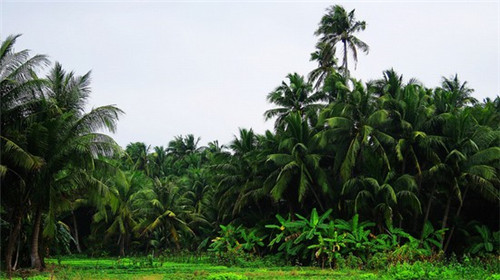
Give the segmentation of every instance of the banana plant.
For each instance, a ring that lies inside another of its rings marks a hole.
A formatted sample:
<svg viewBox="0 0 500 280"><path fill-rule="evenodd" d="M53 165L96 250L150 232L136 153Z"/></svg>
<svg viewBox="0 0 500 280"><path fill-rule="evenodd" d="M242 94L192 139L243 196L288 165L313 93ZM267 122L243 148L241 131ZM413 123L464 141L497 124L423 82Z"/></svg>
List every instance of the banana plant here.
<svg viewBox="0 0 500 280"><path fill-rule="evenodd" d="M495 253L500 251L500 231L492 233L488 227L484 225L475 225L474 228L477 235L471 236L469 234L471 245L467 248L467 252L476 255L474 254Z"/></svg>
<svg viewBox="0 0 500 280"><path fill-rule="evenodd" d="M339 230L344 233L345 237L346 248L348 252L361 252L365 251L370 248L372 244L368 238L371 234L371 231L367 228L375 226L375 224L371 222L359 222L359 215L357 214L349 221L339 219L335 220L336 225Z"/></svg>
<svg viewBox="0 0 500 280"><path fill-rule="evenodd" d="M442 250L442 244L445 232L449 229L448 228L438 229L440 230L435 230L430 221L426 221L428 222L424 225L421 241L420 239L421 247L429 252L431 252L435 249L440 250Z"/></svg>

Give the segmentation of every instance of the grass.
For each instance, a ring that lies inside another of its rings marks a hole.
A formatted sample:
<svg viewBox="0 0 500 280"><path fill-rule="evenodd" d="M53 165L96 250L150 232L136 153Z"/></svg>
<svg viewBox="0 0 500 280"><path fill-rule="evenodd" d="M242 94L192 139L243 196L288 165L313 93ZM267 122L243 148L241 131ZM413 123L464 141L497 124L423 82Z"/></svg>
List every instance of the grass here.
<svg viewBox="0 0 500 280"><path fill-rule="evenodd" d="M337 270L323 269L312 267L248 267L244 268L240 267L230 267L219 265L214 265L207 263L200 263L156 262L151 263L144 259L126 259L103 258L101 259L62 259L60 262L55 259L48 259L46 272L34 275L27 279L104 279L153 280L174 279L178 280L185 279L231 279L377 279L377 274L373 272L368 272L357 270ZM12 279L23 279L19 276ZM24 271L23 273L27 274L31 271Z"/></svg>
<svg viewBox="0 0 500 280"><path fill-rule="evenodd" d="M223 280L228 279L339 279L343 280L354 279L475 279L500 280L500 275L498 269L486 269L478 265L470 265L455 263L449 265L426 263L403 264L389 267L385 270L377 271L350 269L335 270L312 267L277 266L269 265L265 266L260 263L249 263L247 267L227 266L211 264L208 258L191 259L188 264L181 261L141 258L103 258L95 259L80 257L67 257L63 258L46 260L47 270L41 274L28 270L18 272L13 279L122 279L130 280L201 279ZM4 279L4 275L0 274L0 278Z"/></svg>

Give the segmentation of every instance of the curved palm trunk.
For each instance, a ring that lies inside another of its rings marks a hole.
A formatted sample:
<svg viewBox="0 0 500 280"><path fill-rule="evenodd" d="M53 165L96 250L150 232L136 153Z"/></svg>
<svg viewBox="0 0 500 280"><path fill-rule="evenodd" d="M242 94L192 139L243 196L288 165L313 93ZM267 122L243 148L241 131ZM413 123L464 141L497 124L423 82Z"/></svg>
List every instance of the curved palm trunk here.
<svg viewBox="0 0 500 280"><path fill-rule="evenodd" d="M38 206L36 211L32 234L31 251L30 257L31 261L31 267L35 269L40 270L42 269L42 264L39 253L39 240L41 224L41 211L40 206Z"/></svg>
<svg viewBox="0 0 500 280"><path fill-rule="evenodd" d="M22 222L22 211L20 210L16 210L14 215L13 222L14 226L11 230L9 235L8 242L5 255L5 259L6 269L10 278L10 275L13 269L12 263L12 259L17 239L18 239L21 228Z"/></svg>

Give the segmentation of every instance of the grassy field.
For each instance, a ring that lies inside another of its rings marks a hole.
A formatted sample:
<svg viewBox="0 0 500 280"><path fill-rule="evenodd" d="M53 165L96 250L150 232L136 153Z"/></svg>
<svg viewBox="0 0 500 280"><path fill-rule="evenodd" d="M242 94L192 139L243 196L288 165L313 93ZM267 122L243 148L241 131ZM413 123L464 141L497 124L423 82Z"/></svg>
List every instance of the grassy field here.
<svg viewBox="0 0 500 280"><path fill-rule="evenodd" d="M267 267L263 268L253 267L230 267L205 263L199 263L155 262L151 263L144 259L139 260L129 259L117 259L107 258L105 259L64 259L60 261L53 259L48 260L47 271L41 274L29 276L30 271L25 271L12 279L21 279L21 275L30 277L27 279L126 279L149 280L172 279L277 279L378 279L377 274L373 272L365 272L357 270L344 270L340 271L310 267Z"/></svg>
<svg viewBox="0 0 500 280"><path fill-rule="evenodd" d="M351 269L334 270L330 269L322 269L314 267L297 267L291 266L275 267L271 266L259 267L231 267L210 264L205 260L201 260L196 263L187 263L168 261L162 262L145 258L138 259L128 258L121 259L111 258L94 259L78 258L66 258L62 259L48 259L46 272L34 274L29 270L18 272L13 279L133 279L150 280L173 279L179 280L184 279L216 279L220 280L229 279L441 279L500 279L500 274L493 273L476 266L432 266L431 264L405 265L394 267L379 271L371 271Z"/></svg>

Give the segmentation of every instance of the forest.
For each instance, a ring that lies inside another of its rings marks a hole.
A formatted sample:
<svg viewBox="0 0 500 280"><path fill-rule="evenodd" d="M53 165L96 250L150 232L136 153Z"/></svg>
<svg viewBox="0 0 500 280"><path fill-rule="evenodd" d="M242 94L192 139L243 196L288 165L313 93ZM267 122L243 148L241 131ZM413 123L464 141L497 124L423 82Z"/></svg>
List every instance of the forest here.
<svg viewBox="0 0 500 280"><path fill-rule="evenodd" d="M489 274L499 276L500 236L500 96L477 101L473 96L474 90L456 74L442 78L440 87L428 88L416 78L405 79L393 69L388 69L377 79L364 82L351 76L349 60L357 62L359 54L369 54L369 45L357 37L368 24L337 4L326 10L315 31L318 41L310 59L318 65L307 74L289 73L266 97L272 109L262 112L267 121L274 123L274 129L259 135L250 128L241 128L231 143L222 144L215 140L203 147L195 134L179 135L163 146L151 146L144 142L135 142L121 148L108 133L114 133L123 111L112 104L86 110L90 89L91 73L73 73L42 55L33 55L27 50L15 51L16 34L2 38L0 47L1 143L0 177L1 181L0 236L2 271L9 274L26 269L45 271L55 258L76 255L86 258L110 258L128 260L133 257L157 259L178 256L206 257L211 264L239 267L253 262L276 266L315 267L334 270L347 267L375 271L398 265L437 264L454 259L459 264L473 260ZM432 279L422 276L401 279Z"/></svg>

